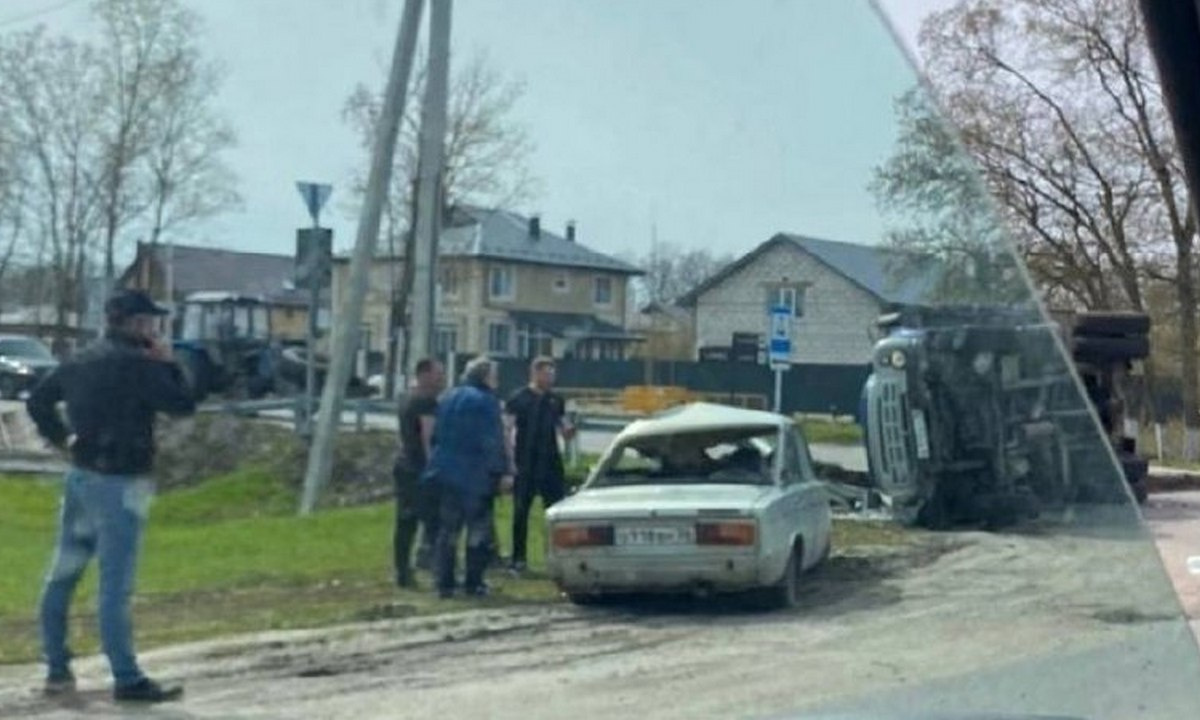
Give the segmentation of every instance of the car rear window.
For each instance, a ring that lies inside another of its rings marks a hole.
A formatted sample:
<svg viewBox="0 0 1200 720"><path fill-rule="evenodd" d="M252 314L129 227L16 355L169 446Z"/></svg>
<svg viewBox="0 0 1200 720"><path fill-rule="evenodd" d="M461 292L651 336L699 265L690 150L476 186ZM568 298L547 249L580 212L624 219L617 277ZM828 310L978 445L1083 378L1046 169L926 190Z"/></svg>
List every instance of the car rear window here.
<svg viewBox="0 0 1200 720"><path fill-rule="evenodd" d="M732 428L645 436L629 439L616 446L606 459L591 486L595 487L656 484L744 484L767 485L774 483L772 470L778 437L777 429Z"/></svg>

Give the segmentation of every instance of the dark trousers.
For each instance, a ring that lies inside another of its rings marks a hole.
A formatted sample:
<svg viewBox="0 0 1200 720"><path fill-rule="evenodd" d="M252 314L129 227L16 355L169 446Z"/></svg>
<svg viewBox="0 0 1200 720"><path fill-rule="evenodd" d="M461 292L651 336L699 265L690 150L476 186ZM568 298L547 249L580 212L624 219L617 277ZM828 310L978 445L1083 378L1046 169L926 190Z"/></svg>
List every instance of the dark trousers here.
<svg viewBox="0 0 1200 720"><path fill-rule="evenodd" d="M397 579L404 579L411 574L412 551L418 528L422 530L422 550L431 553L437 534L439 508L437 502L437 483L420 481L420 473L398 463L393 469L396 505L396 511L393 541L394 564Z"/></svg>
<svg viewBox="0 0 1200 720"><path fill-rule="evenodd" d="M514 500L512 535L513 550L512 563L525 563L527 559L527 542L529 514L535 497L540 495L547 509L565 497L565 481L560 473L519 473L515 480L513 492Z"/></svg>
<svg viewBox="0 0 1200 720"><path fill-rule="evenodd" d="M468 591L481 587L484 581L484 574L491 556L492 523L492 499L474 497L455 489L443 487L440 491L439 525L434 557L437 588L443 594L452 593L455 587L456 558L458 541L462 531L466 529L466 569L464 585Z"/></svg>

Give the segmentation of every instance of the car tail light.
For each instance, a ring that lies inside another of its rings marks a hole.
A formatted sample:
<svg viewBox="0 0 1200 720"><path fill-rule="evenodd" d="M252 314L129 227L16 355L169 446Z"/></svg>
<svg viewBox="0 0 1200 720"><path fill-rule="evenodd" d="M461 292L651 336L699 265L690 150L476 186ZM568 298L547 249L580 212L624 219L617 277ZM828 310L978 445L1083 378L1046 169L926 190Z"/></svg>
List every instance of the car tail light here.
<svg viewBox="0 0 1200 720"><path fill-rule="evenodd" d="M757 531L755 523L751 521L729 521L725 522L705 522L696 524L696 544L701 545L721 545L744 546L753 545L756 540Z"/></svg>
<svg viewBox="0 0 1200 720"><path fill-rule="evenodd" d="M556 548L569 548L603 546L610 546L614 544L614 538L613 527L606 525L555 525L552 530L552 545Z"/></svg>

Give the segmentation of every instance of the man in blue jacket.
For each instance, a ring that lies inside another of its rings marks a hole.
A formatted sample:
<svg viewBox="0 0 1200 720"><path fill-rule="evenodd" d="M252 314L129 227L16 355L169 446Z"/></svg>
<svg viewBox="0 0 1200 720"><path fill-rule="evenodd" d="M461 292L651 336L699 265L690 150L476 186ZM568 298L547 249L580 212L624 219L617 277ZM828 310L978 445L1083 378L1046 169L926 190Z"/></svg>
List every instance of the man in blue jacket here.
<svg viewBox="0 0 1200 720"><path fill-rule="evenodd" d="M71 469L67 472L54 557L41 597L40 618L45 658L48 664L47 695L71 692L75 687L67 644L68 610L73 593L93 555L99 558L98 618L102 645L114 677L114 696L117 701L162 702L180 698L182 687L161 685L142 674L135 655L130 609L140 541L153 488L149 475L154 459L154 423L156 414L187 415L195 411L194 397L177 363L172 360L170 345L157 336L157 323L168 312L140 291L123 291L105 303L107 325L104 338L62 364L35 388L26 405L41 435L53 445L71 453ZM56 406L65 403L66 422Z"/></svg>
<svg viewBox="0 0 1200 720"><path fill-rule="evenodd" d="M455 587L455 558L459 535L466 528L466 570L464 588L467 595L482 596L488 593L483 574L489 561L492 532L492 503L504 477L509 475L509 461L504 442L500 400L495 393L498 382L496 365L484 356L470 362L466 367L463 384L451 391L441 402L436 417L433 449L424 481L437 483L440 496L439 530L434 555L437 590L440 598L452 597Z"/></svg>

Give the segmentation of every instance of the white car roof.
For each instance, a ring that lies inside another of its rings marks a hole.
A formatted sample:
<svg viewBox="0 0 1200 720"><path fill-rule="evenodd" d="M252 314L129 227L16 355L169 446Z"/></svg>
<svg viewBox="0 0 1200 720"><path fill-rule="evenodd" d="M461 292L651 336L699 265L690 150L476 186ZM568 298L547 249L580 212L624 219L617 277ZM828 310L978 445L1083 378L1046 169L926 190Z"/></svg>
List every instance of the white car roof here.
<svg viewBox="0 0 1200 720"><path fill-rule="evenodd" d="M768 428L790 427L795 424L789 417L770 412L745 409L710 403L692 403L671 408L650 418L634 421L617 435L616 441L625 440L630 438L725 429L750 426Z"/></svg>

